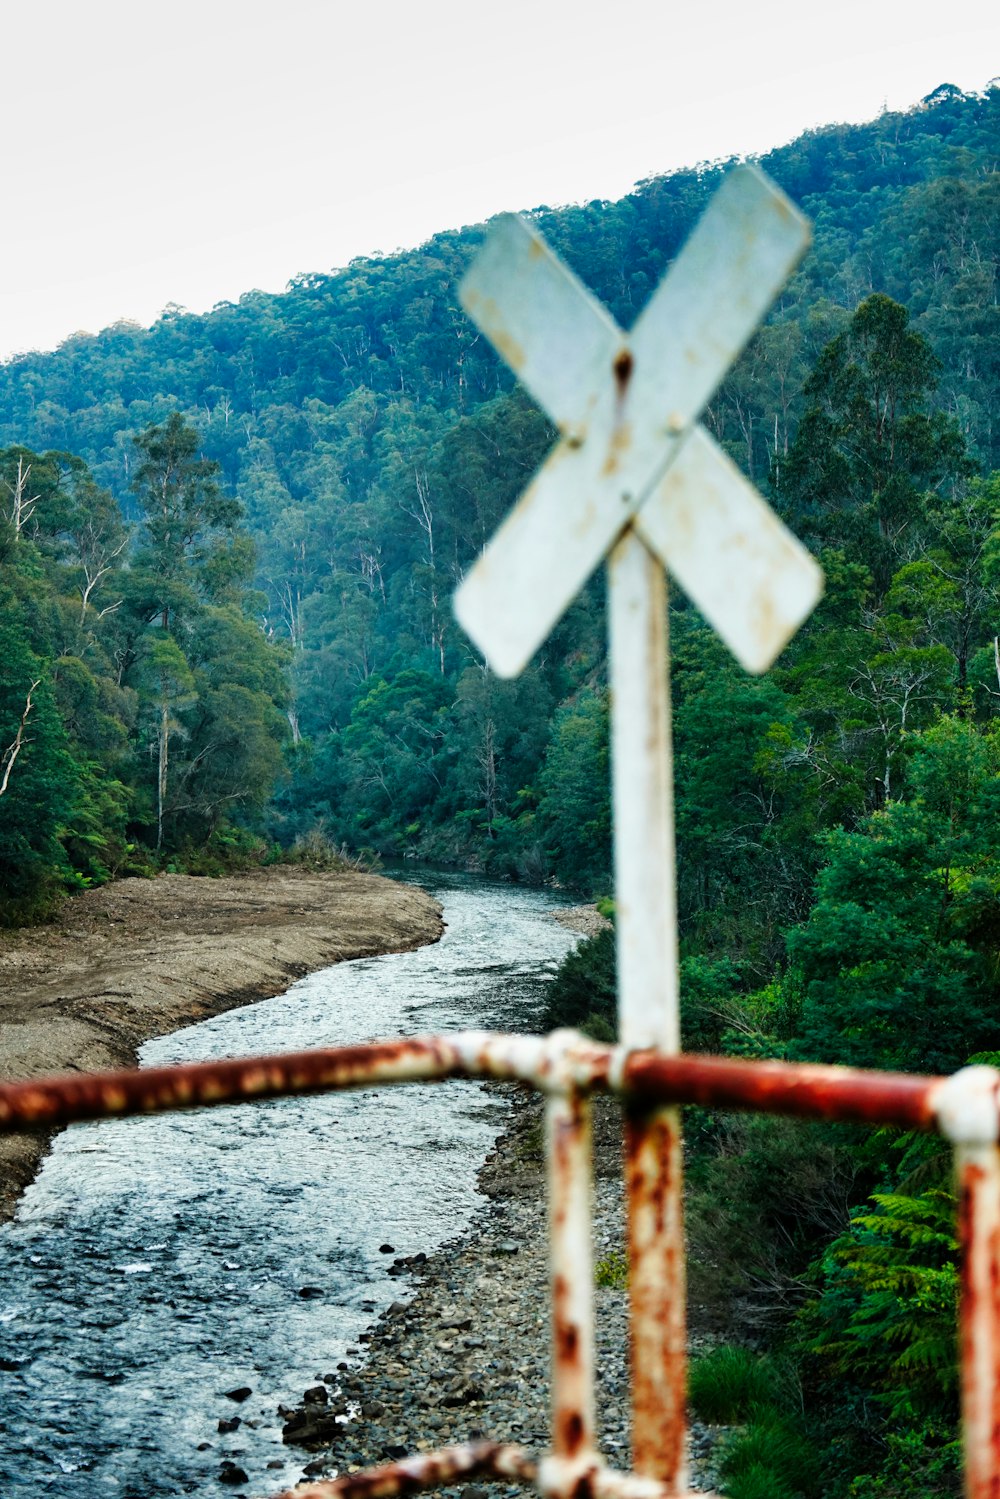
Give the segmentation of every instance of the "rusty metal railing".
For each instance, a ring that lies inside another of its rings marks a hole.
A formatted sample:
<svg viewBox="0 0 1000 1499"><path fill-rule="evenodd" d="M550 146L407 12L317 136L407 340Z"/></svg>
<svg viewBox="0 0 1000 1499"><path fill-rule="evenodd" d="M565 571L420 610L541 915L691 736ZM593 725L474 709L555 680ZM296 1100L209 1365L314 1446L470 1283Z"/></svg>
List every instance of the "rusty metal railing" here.
<svg viewBox="0 0 1000 1499"><path fill-rule="evenodd" d="M655 1154L676 1149L676 1133L642 1125L663 1117L663 1106L690 1104L937 1131L954 1145L960 1202L962 1404L968 1499L998 1499L1000 1480L1000 1072L972 1066L947 1079L596 1045L571 1031L559 1031L546 1038L479 1032L385 1041L367 1045L190 1065L53 1078L0 1085L0 1131L371 1086L461 1078L518 1080L546 1094L551 1269L552 1451L537 1461L520 1447L484 1442L454 1446L346 1477L297 1486L293 1499L389 1499L480 1475L532 1486L554 1499L649 1499L683 1493L684 1387L683 1307L672 1308L669 1336L651 1340L660 1362L632 1398L633 1447L677 1477L617 1472L602 1462L595 1438L593 1276L590 1258L590 1095L596 1091L616 1093L626 1106L626 1168L629 1182L631 1327L634 1365L637 1332L666 1279L674 1286L683 1272L682 1224L664 1205L676 1196L667 1172L636 1170L636 1149Z"/></svg>

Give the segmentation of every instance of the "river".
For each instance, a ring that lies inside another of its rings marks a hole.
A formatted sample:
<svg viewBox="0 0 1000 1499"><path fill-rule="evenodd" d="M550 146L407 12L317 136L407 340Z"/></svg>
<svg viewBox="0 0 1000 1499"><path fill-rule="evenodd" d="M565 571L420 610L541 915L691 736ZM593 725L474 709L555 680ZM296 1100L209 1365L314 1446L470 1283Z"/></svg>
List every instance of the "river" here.
<svg viewBox="0 0 1000 1499"><path fill-rule="evenodd" d="M363 1355L359 1335L390 1302L407 1297L406 1282L386 1274L393 1257L431 1250L463 1229L476 1207L475 1173L502 1125L506 1104L477 1083L448 1082L71 1127L60 1136L13 1222L0 1230L0 1496L13 1499L50 1493L62 1499L159 1499L179 1495L257 1495L291 1485L302 1475L298 1453L282 1444L277 1404L294 1400L319 1377ZM524 1029L536 1021L546 982L575 939L548 915L558 898L553 893L422 871L419 881L442 901L447 928L440 943L409 953L343 963L304 978L285 993L146 1044L140 1060L149 1065L361 1042L382 1037L470 1028ZM227 1459L249 1475L238 1487L218 1481ZM225 1393L241 1386L253 1393L238 1405ZM239 1415L238 1431L220 1434L219 1422Z"/></svg>

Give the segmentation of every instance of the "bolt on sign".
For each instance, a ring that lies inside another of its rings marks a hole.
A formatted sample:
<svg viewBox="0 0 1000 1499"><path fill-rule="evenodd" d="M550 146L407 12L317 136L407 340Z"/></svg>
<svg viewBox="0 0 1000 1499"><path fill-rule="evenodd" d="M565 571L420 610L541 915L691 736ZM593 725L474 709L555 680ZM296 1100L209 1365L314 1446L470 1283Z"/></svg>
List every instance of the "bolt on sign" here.
<svg viewBox="0 0 1000 1499"><path fill-rule="evenodd" d="M696 420L810 241L806 220L759 170L743 166L728 176L628 337L525 222L513 214L497 219L459 291L462 305L555 423L561 438L454 597L456 617L498 675L518 674L599 563L607 560L615 887L620 1032L623 1045L678 1052L680 1040L666 590L667 568L747 670L758 672L770 665L822 594L820 568ZM683 1487L684 1304L679 1117L674 1105L627 1110L635 1469L639 1474Z"/></svg>
<svg viewBox="0 0 1000 1499"><path fill-rule="evenodd" d="M498 220L461 290L465 305L557 422L561 441L456 595L457 615L499 673L518 672L601 558L608 559L615 856L621 1045L604 1047L566 1030L545 1038L470 1032L162 1068L0 1083L0 1133L83 1120L452 1077L517 1079L545 1092L551 1265L552 1445L540 1461L519 1446L482 1440L421 1453L370 1471L300 1485L277 1499L394 1499L481 1476L535 1488L547 1499L665 1499L684 1491L684 1284L678 1107L693 1104L937 1131L954 1145L960 1209L962 1401L967 1499L1000 1499L1000 1071L975 1065L943 1079L679 1053L665 567L669 568L744 665L758 672L770 663L820 596L820 571L696 422L699 413L807 243L805 222L757 171L740 168L727 179L628 340L526 225L515 217ZM595 1090L618 1094L625 1103L631 1310L634 1473L615 1472L598 1455L593 1400L595 1365L591 1215L590 1097Z"/></svg>

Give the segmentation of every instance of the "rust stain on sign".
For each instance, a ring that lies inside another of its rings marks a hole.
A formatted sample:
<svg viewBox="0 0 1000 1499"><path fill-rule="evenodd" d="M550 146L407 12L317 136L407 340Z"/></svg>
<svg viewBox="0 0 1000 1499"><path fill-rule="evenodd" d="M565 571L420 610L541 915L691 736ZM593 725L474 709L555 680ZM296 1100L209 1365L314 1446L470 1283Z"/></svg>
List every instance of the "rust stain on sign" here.
<svg viewBox="0 0 1000 1499"><path fill-rule="evenodd" d="M625 347L616 355L612 367L616 390L619 400L624 399L634 367L634 360L631 350Z"/></svg>

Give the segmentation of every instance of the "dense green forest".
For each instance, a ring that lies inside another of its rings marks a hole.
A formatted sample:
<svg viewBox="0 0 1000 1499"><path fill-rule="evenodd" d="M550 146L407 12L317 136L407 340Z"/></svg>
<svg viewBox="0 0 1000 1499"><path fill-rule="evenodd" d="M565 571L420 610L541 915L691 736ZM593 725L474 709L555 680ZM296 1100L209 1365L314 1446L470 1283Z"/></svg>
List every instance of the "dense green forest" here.
<svg viewBox="0 0 1000 1499"><path fill-rule="evenodd" d="M214 464L197 456L198 434L176 414L135 437L131 493L140 521L128 527L114 498L95 483L82 459L15 446L0 452L0 640L4 659L0 690L0 863L3 912L9 922L43 916L61 890L97 883L121 873L150 873L178 858L192 869L217 867L224 858L262 846L250 828L260 820L273 786L284 770L288 651L266 638L253 616L260 599L251 587L254 547L239 526L240 504L217 486Z"/></svg>
<svg viewBox="0 0 1000 1499"><path fill-rule="evenodd" d="M453 624L449 596L555 436L457 306L456 282L483 237L478 227L440 234L420 249L298 279L280 296L254 292L201 316L173 307L149 330L124 324L0 365L0 864L6 920L41 916L60 892L118 874L175 866L210 871L307 840L468 864L507 878L554 879L593 895L611 891L603 583L596 577L519 681L495 679ZM1000 1050L1000 651L1000 86L972 96L943 85L912 111L810 132L761 162L815 223L814 248L703 417L710 430L822 560L828 585L822 604L766 678L747 678L682 597L672 599L679 876L687 1046L937 1072ZM953 1320L956 1274L947 1160L924 1142L696 1115L689 1144L694 1291L706 1315L736 1319L744 1339L695 1373L696 1404L750 1422L726 1470L732 1495L933 1495L955 1492ZM631 324L727 168L724 161L644 181L622 201L534 211L542 231L625 327ZM612 944L605 938L580 949L555 986L552 1015L610 1033Z"/></svg>

